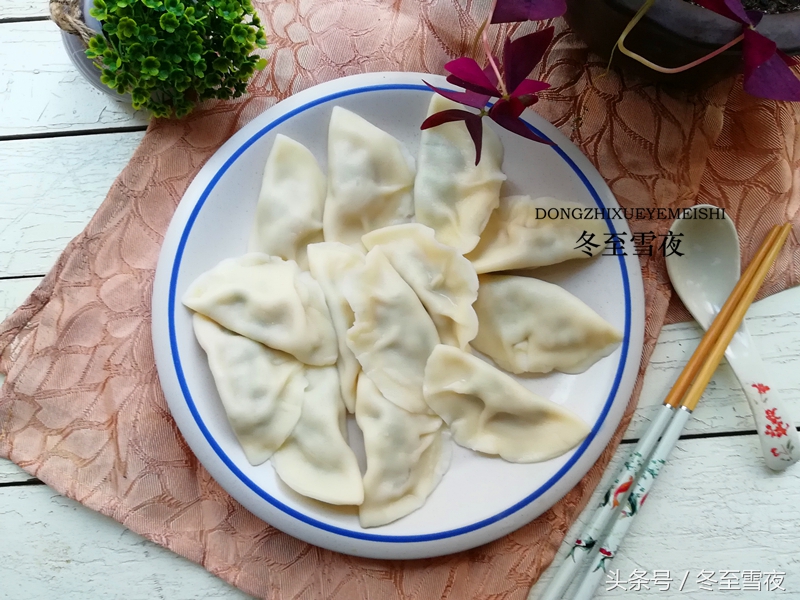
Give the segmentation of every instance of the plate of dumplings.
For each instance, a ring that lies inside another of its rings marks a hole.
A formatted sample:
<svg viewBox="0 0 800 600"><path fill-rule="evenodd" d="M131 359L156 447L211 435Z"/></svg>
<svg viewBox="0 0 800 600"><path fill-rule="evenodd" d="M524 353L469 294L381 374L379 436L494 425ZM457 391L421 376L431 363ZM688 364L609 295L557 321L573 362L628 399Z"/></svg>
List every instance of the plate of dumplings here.
<svg viewBox="0 0 800 600"><path fill-rule="evenodd" d="M176 210L161 251L153 290L153 340L159 376L172 415L193 452L221 486L255 515L292 536L337 552L383 559L415 559L453 553L493 541L525 525L553 506L587 473L611 438L630 398L641 357L644 314L639 258L615 250L608 240L631 238L627 223L610 210L619 205L594 167L558 130L530 110L522 118L553 145L533 143L485 121L480 163L463 121L420 131L426 115L458 106L429 90L421 80L447 88L442 77L412 73L377 73L341 78L298 93L255 118L221 147L195 177Z"/></svg>

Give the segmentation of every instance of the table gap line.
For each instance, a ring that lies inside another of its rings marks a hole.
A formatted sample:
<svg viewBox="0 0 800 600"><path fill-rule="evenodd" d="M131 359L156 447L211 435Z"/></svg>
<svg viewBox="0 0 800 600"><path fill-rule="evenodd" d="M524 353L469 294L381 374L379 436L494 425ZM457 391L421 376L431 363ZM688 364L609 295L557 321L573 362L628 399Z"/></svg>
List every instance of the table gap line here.
<svg viewBox="0 0 800 600"><path fill-rule="evenodd" d="M0 142L9 141L18 141L34 139L41 139L95 135L141 132L147 131L147 125L135 126L113 127L91 129L87 129L75 131L70 130L64 131L42 132L19 134L14 134L0 135Z"/></svg>
<svg viewBox="0 0 800 600"><path fill-rule="evenodd" d="M735 437L752 436L757 435L757 430L745 430L743 431L717 432L695 433L680 436L679 440L708 439L726 437ZM638 443L639 439L637 436L633 438L625 438L621 440L620 445L628 445ZM800 425L795 428L800 432Z"/></svg>
<svg viewBox="0 0 800 600"><path fill-rule="evenodd" d="M9 24L27 22L49 21L51 17L43 15L41 16L13 17L4 17L0 18L0 25L5 24Z"/></svg>
<svg viewBox="0 0 800 600"><path fill-rule="evenodd" d="M27 486L40 485L47 485L37 478L33 478L28 480L12 482L0 482L0 489L4 488L15 487Z"/></svg>
<svg viewBox="0 0 800 600"><path fill-rule="evenodd" d="M47 275L43 273L44 274L35 274L13 275L0 275L0 281L7 281L23 279L30 279L41 278Z"/></svg>

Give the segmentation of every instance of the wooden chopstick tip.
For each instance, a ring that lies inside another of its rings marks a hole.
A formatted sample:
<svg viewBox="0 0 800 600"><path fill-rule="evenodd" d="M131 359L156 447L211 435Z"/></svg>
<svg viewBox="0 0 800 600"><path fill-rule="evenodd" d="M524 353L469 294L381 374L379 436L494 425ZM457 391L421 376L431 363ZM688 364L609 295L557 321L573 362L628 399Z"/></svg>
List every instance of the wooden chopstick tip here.
<svg viewBox="0 0 800 600"><path fill-rule="evenodd" d="M791 229L791 224L786 224L780 228L776 237L772 231L764 241L759 249L757 256L760 260L748 266L747 273L752 276L747 284L743 294L737 299L732 312L726 319L718 338L714 343L682 401L682 406L690 411L695 409L710 379L717 367L728 345L765 280L768 272L772 267L788 236ZM720 320L720 314L715 321Z"/></svg>

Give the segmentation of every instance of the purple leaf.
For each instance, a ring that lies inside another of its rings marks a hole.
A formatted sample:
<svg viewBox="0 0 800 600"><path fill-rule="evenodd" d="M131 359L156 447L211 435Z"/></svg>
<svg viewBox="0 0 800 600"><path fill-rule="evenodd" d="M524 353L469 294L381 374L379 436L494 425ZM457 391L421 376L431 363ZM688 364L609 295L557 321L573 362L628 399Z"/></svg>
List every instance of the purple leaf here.
<svg viewBox="0 0 800 600"><path fill-rule="evenodd" d="M562 15L566 12L566 5L565 0L497 0L497 4L491 19L491 24L513 22L545 20L558 17Z"/></svg>
<svg viewBox="0 0 800 600"><path fill-rule="evenodd" d="M516 134L531 140L549 145L553 145L551 142L537 135L519 118L519 113L513 103L500 100L491 108L488 114L491 119L504 128Z"/></svg>
<svg viewBox="0 0 800 600"><path fill-rule="evenodd" d="M502 95L499 90L486 88L481 86L477 86L461 79L453 75L448 75L446 79L447 82L453 85L461 87L480 95L488 95L491 97L499 97Z"/></svg>
<svg viewBox="0 0 800 600"><path fill-rule="evenodd" d="M480 161L482 146L482 123L480 115L466 111L457 109L450 109L430 115L422 124L421 129L423 130L441 125L449 122L464 121L466 127L475 147L476 153L475 165Z"/></svg>
<svg viewBox="0 0 800 600"><path fill-rule="evenodd" d="M745 77L748 78L753 72L757 68L777 53L777 47L776 43L757 32L748 28L744 28L743 35L744 37L742 50L744 65L743 69Z"/></svg>
<svg viewBox="0 0 800 600"><path fill-rule="evenodd" d="M465 124L475 147L476 152L475 165L477 166L480 162L482 147L482 136L483 126L480 115L472 115L472 118L466 119Z"/></svg>
<svg viewBox="0 0 800 600"><path fill-rule="evenodd" d="M471 118L479 116L465 110L457 109L448 109L448 110L437 112L427 117L423 122L420 129L423 130L441 125L446 123L458 121L466 121Z"/></svg>
<svg viewBox="0 0 800 600"><path fill-rule="evenodd" d="M746 10L745 12L750 20L753 27L756 27L760 22L764 15L764 13L752 10Z"/></svg>
<svg viewBox="0 0 800 600"><path fill-rule="evenodd" d="M455 102L459 103L479 109L483 109L490 100L490 96L478 94L469 90L465 91L455 91L436 87L423 80L423 83L435 92L442 96Z"/></svg>
<svg viewBox="0 0 800 600"><path fill-rule="evenodd" d="M783 61L778 56L774 55L754 70L749 77L745 75L744 84L744 90L751 95L768 99L783 101L800 101L800 81Z"/></svg>
<svg viewBox="0 0 800 600"><path fill-rule="evenodd" d="M490 81L492 85L497 89L498 81L497 75L491 65L492 64L488 64L483 70L484 73ZM500 65L501 64L499 60L496 56L492 56L493 59L496 65Z"/></svg>
<svg viewBox="0 0 800 600"><path fill-rule="evenodd" d="M529 34L513 41L506 40L504 50L503 65L505 82L508 90L515 90L531 72L536 65L540 62L552 40L555 28L551 26L540 31Z"/></svg>
<svg viewBox="0 0 800 600"><path fill-rule="evenodd" d="M495 105L499 104L500 106L495 108L495 111L508 114L516 118L520 116L524 111L526 107L524 103L517 97L509 97L511 98L499 100Z"/></svg>
<svg viewBox="0 0 800 600"><path fill-rule="evenodd" d="M800 81L788 65L777 49L776 44L762 35L750 29L745 29L743 44L744 68L744 90L753 96L782 101L800 101Z"/></svg>
<svg viewBox="0 0 800 600"><path fill-rule="evenodd" d="M500 93L484 71L475 60L467 57L462 57L449 62L445 64L445 68L451 75L446 79L451 83L458 85L476 93L493 96L500 96Z"/></svg>
<svg viewBox="0 0 800 600"><path fill-rule="evenodd" d="M696 0L696 3L720 15L745 25L754 25L751 18L743 7L740 0Z"/></svg>
<svg viewBox="0 0 800 600"><path fill-rule="evenodd" d="M550 88L550 84L545 82L531 79L525 79L515 88L511 95L520 99L525 96L536 94L539 92Z"/></svg>

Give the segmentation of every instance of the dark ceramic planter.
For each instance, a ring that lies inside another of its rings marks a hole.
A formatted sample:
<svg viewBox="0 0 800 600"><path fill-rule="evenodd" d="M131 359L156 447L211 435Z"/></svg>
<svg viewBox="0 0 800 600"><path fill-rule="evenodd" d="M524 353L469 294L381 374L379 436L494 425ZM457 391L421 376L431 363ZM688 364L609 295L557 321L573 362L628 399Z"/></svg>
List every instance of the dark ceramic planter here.
<svg viewBox="0 0 800 600"><path fill-rule="evenodd" d="M655 4L628 35L625 44L628 49L664 67L677 67L691 62L724 45L741 33L741 25L685 0L658 0ZM565 17L572 28L587 44L591 50L607 59L624 29L644 0L567 0L567 12ZM725 52L683 73L669 75L657 72L616 51L611 65L649 80L684 87L699 87L714 83L741 70L741 46L737 45ZM792 55L800 54L800 11L777 15L765 15L756 30L776 42L781 50Z"/></svg>

